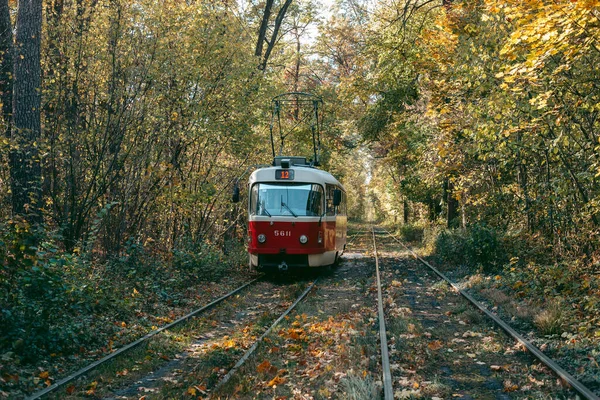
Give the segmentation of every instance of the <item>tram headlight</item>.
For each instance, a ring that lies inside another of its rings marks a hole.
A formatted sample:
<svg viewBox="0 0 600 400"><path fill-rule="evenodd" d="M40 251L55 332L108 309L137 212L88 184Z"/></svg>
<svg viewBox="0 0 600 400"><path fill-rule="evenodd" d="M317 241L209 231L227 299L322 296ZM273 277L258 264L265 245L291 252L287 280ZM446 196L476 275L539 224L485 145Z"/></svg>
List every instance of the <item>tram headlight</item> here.
<svg viewBox="0 0 600 400"><path fill-rule="evenodd" d="M266 235L264 234L259 234L257 238L258 242L261 243L261 244L266 242Z"/></svg>
<svg viewBox="0 0 600 400"><path fill-rule="evenodd" d="M300 243L302 244L306 244L308 241L308 237L305 235L301 235L299 239Z"/></svg>

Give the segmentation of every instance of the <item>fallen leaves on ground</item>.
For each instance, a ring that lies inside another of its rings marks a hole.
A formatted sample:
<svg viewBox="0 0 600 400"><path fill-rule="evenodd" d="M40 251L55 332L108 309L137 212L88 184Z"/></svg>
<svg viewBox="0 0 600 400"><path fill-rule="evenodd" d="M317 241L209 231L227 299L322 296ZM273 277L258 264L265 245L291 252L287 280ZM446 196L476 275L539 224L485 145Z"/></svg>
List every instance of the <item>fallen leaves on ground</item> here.
<svg viewBox="0 0 600 400"><path fill-rule="evenodd" d="M278 369L272 365L268 360L266 360L257 366L257 372L262 373L275 373Z"/></svg>
<svg viewBox="0 0 600 400"><path fill-rule="evenodd" d="M435 351L441 349L443 346L442 342L440 340L436 340L429 343L428 344L428 348L431 350Z"/></svg>
<svg viewBox="0 0 600 400"><path fill-rule="evenodd" d="M268 382L267 386L269 387L273 387L279 385L280 385L286 382L286 378L284 377L277 376Z"/></svg>

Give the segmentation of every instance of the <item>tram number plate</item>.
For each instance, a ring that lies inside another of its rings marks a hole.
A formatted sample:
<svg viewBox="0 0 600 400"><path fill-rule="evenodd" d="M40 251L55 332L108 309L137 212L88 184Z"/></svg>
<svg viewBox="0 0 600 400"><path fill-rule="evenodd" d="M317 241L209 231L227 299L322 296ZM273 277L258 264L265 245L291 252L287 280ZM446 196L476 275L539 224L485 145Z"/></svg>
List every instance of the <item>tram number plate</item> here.
<svg viewBox="0 0 600 400"><path fill-rule="evenodd" d="M283 169L279 169L275 171L275 179L280 180L294 180L294 170Z"/></svg>
<svg viewBox="0 0 600 400"><path fill-rule="evenodd" d="M285 237L290 237L292 236L292 232L291 231L275 230L274 232L274 236Z"/></svg>

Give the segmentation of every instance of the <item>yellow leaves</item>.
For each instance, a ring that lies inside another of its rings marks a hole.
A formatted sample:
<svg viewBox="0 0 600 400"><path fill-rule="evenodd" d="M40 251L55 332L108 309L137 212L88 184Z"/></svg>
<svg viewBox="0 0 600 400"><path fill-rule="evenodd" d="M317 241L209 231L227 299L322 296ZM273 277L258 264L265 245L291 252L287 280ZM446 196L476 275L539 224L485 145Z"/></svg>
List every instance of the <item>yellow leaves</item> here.
<svg viewBox="0 0 600 400"><path fill-rule="evenodd" d="M275 373L278 369L272 365L268 360L266 360L257 366L257 372L262 373Z"/></svg>
<svg viewBox="0 0 600 400"><path fill-rule="evenodd" d="M287 338L298 341L307 339L306 334L306 332L301 328L289 328L291 329L284 330L280 332L280 335Z"/></svg>
<svg viewBox="0 0 600 400"><path fill-rule="evenodd" d="M192 396L194 397L200 394L203 395L204 395L208 392L206 392L206 387L202 385L194 385L196 386L189 387L186 392L186 393L188 396Z"/></svg>
<svg viewBox="0 0 600 400"><path fill-rule="evenodd" d="M265 384L266 387L274 387L282 384L286 381L285 374L287 374L287 370L283 369L279 370L267 360L265 360L257 366L257 372L261 374L267 374L271 375L275 374L276 375Z"/></svg>
<svg viewBox="0 0 600 400"><path fill-rule="evenodd" d="M428 348L433 351L436 351L442 348L443 346L442 342L438 340L437 340L429 343L428 344Z"/></svg>
<svg viewBox="0 0 600 400"><path fill-rule="evenodd" d="M524 4L516 3L504 10L508 19L512 22L515 28L500 51L500 55L511 61L520 60L514 67L515 73L527 80L538 80L541 73L549 73L542 69L548 58L560 53L565 64L569 65L589 51L593 51L593 45L588 41L598 30L589 25L593 24L590 11L593 7L583 2L567 2L563 1L547 4L533 0ZM553 76L564 71L565 67L550 72ZM537 6L527 5L534 2ZM507 84L514 83L506 80ZM519 68L524 66L528 68Z"/></svg>
<svg viewBox="0 0 600 400"><path fill-rule="evenodd" d="M85 393L87 396L91 396L95 394L98 383L97 381L94 381L90 384L89 384L85 392Z"/></svg>
<svg viewBox="0 0 600 400"><path fill-rule="evenodd" d="M464 32L471 36L473 36L477 34L478 33L478 29L473 25L471 24L467 24L464 28Z"/></svg>
<svg viewBox="0 0 600 400"><path fill-rule="evenodd" d="M520 387L512 382L513 381L508 380L504 382L504 387L503 391L506 392L513 392L518 390L519 388Z"/></svg>
<svg viewBox="0 0 600 400"><path fill-rule="evenodd" d="M517 290L518 289L524 285L525 284L521 281L517 281L513 286L513 289Z"/></svg>
<svg viewBox="0 0 600 400"><path fill-rule="evenodd" d="M276 376L271 380L267 383L268 388L269 387L274 387L281 384L285 383L286 379L285 377L277 376Z"/></svg>

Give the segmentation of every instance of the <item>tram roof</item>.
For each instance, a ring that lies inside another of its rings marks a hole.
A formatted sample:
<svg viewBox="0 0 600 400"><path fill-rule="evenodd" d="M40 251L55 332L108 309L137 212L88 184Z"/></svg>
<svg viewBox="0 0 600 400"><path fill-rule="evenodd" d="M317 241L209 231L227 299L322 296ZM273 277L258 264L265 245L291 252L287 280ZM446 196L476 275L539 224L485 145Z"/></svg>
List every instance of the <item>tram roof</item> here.
<svg viewBox="0 0 600 400"><path fill-rule="evenodd" d="M275 170L287 169L294 170L294 179L289 181L290 182L329 184L336 185L344 189L343 185L332 175L328 172L316 168L308 165L290 165L290 168L283 168L280 166L274 166L257 169L250 175L249 182L251 184L258 182L282 182L282 180L277 180Z"/></svg>

